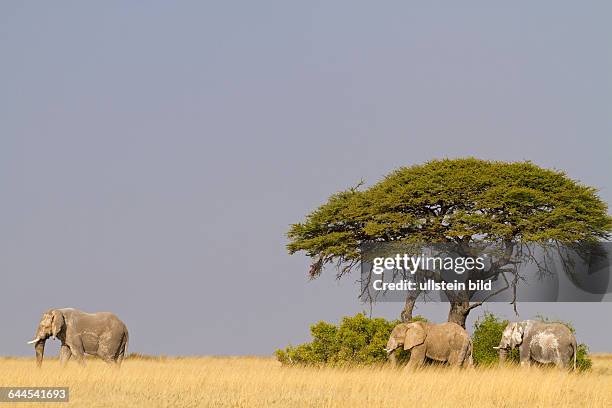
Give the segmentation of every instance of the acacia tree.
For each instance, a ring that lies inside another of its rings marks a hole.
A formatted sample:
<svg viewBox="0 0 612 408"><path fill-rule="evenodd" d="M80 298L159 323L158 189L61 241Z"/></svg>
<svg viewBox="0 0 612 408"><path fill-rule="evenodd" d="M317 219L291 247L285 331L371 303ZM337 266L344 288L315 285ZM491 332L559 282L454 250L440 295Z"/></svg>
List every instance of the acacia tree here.
<svg viewBox="0 0 612 408"><path fill-rule="evenodd" d="M597 190L571 179L561 171L543 169L529 162L501 162L468 158L435 160L420 165L399 168L369 188L363 188L363 183L330 196L327 202L306 216L303 222L292 225L288 233L289 242L287 247L290 254L302 251L313 260L308 274L313 279L319 276L327 266L335 266L338 279L360 266L361 254L360 248L363 244L384 242L415 243L419 242L465 244L480 240L499 243L510 253L519 245L534 243L587 243L609 238L612 227L612 219L607 212L607 205L597 196ZM463 326L470 311L483 302L471 302L468 296L449 296L450 306L449 319ZM401 315L403 320L411 319L415 298L408 297Z"/></svg>

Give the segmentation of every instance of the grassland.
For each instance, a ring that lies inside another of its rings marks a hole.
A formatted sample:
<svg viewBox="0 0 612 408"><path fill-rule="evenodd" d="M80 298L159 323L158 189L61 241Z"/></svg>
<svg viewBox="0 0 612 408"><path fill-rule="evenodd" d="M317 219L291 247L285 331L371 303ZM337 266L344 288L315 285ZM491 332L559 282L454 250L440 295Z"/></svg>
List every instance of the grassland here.
<svg viewBox="0 0 612 408"><path fill-rule="evenodd" d="M58 407L247 407L401 407L406 406L431 407L612 407L612 355L595 355L592 372L577 374L550 369L517 367L462 370L456 370L443 367L429 367L410 373L388 367L366 368L294 368L282 367L272 358L241 357L145 358L127 359L119 371L97 360L88 361L87 367L80 367L73 362L61 370L56 359L46 359L42 369L36 369L33 358L0 358L0 386L69 386L71 403L18 403L13 406ZM0 402L0 407L10 405Z"/></svg>

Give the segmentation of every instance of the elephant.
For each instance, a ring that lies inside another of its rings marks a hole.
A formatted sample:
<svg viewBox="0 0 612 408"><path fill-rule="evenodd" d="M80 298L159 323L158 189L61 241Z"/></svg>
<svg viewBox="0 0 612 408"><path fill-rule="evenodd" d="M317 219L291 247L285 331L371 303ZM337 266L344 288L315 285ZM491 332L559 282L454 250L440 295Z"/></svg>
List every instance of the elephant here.
<svg viewBox="0 0 612 408"><path fill-rule="evenodd" d="M499 345L493 348L498 350L500 363L504 362L508 352L518 346L520 353L520 366L529 366L533 362L544 364L554 363L559 368L569 368L573 361L573 369L576 369L577 342L573 333L566 325L559 323L552 323L530 320L512 322L507 325L503 333Z"/></svg>
<svg viewBox="0 0 612 408"><path fill-rule="evenodd" d="M401 323L393 328L385 350L395 365L395 357L392 353L398 348L403 345L404 350L411 350L411 356L407 367L412 368L420 366L424 363L426 358L437 361L447 363L452 366L463 367L469 367L473 366L472 355L472 343L467 331L457 324L452 322L437 324L419 321L410 323Z"/></svg>
<svg viewBox="0 0 612 408"><path fill-rule="evenodd" d="M73 355L80 365L85 365L85 354L96 355L108 363L120 366L127 351L129 337L127 327L115 314L107 312L88 313L71 308L50 309L43 313L36 332L35 338L27 343L35 345L37 367L41 367L43 360L45 341L52 336L62 341L59 355L60 363L63 367Z"/></svg>

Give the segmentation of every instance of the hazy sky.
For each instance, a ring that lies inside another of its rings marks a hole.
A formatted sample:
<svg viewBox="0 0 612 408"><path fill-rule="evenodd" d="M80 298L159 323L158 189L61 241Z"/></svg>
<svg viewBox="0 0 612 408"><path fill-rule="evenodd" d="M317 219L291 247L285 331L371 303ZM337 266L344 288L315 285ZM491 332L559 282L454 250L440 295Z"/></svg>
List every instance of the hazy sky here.
<svg viewBox="0 0 612 408"><path fill-rule="evenodd" d="M0 268L3 279L0 289L0 354L34 355L30 341L42 311L51 307L74 307L89 311L114 310L130 328L130 352L175 354L269 354L276 348L308 339L308 324L322 319L334 321L367 308L358 302L357 275L336 283L331 273L312 283L306 279L309 261L303 254L287 255L285 231L336 192L364 180L371 185L396 167L443 157L474 156L487 159L530 160L545 167L563 169L572 177L599 188L603 199L611 204L612 14L611 2L434 2L152 2L40 2L4 1L0 5ZM594 304L523 304L521 318L542 313L575 322L579 341L588 343L593 351L612 351L610 319L612 303ZM447 304L418 309L432 320L446 320ZM397 318L401 303L375 306L374 315ZM509 305L491 305L488 309L513 317Z"/></svg>

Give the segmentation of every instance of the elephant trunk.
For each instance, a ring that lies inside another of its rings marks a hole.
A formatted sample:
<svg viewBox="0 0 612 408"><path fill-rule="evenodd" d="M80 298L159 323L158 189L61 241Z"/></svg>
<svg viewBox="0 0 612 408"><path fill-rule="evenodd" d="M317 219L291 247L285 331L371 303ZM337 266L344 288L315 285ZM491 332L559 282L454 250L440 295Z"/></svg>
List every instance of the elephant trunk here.
<svg viewBox="0 0 612 408"><path fill-rule="evenodd" d="M501 366L502 365L505 363L508 351L506 349L500 348L498 351L499 362Z"/></svg>
<svg viewBox="0 0 612 408"><path fill-rule="evenodd" d="M388 353L388 357L389 361L393 367L396 367L398 365L397 358L397 354L394 349L393 351L392 351Z"/></svg>
<svg viewBox="0 0 612 408"><path fill-rule="evenodd" d="M38 340L35 345L36 357L36 362L38 367L41 367L42 365L44 353L45 344L45 340Z"/></svg>

